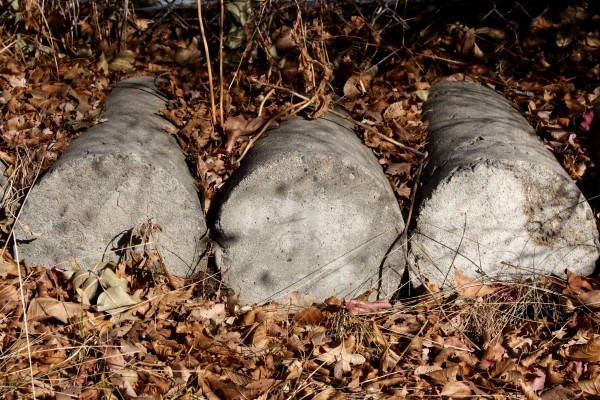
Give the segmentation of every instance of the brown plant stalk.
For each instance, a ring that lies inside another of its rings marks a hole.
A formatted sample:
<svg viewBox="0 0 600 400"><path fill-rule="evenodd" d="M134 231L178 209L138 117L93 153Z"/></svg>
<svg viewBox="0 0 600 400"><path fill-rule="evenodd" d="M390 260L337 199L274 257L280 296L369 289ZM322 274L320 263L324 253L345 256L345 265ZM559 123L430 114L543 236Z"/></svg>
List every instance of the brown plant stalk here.
<svg viewBox="0 0 600 400"><path fill-rule="evenodd" d="M215 103L214 88L212 76L212 69L210 59L210 55L207 41L204 26L202 14L202 0L197 0L198 16L202 39L205 51L206 62L208 71L209 85L210 90L211 108L211 118L213 125L216 125L216 108Z"/></svg>

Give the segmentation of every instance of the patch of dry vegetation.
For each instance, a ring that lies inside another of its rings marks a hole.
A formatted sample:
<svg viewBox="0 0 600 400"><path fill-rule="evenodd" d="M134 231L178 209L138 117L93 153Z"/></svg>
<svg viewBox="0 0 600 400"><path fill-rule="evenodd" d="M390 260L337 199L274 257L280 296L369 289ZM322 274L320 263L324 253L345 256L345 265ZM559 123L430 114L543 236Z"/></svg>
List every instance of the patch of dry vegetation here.
<svg viewBox="0 0 600 400"><path fill-rule="evenodd" d="M0 159L8 167L1 225L3 252L0 275L0 391L5 398L250 399L437 398L598 398L600 390L599 282L597 278L542 276L530 281L478 282L455 271L455 287L442 292L429 285L420 297L411 292L401 301L332 298L322 303L298 294L293 305L237 306L206 268L205 279L190 283L171 276L152 273L145 266L157 254L132 254L129 260L109 269L136 304L116 308L98 297L107 291L100 276L86 303L84 289L58 269L50 270L11 259L15 247L11 233L27 190L77 134L101 120L104 95L114 83L129 73L159 74L172 99L162 114L178 128L173 134L186 152L192 173L204 189L206 211L251 145L269 128L304 108L315 118L334 106L346 108L357 124L357 133L379 158L406 214L410 210L427 137L419 114L430 85L442 79L478 80L504 93L521 108L569 172L591 194L596 173L587 148L591 103L598 95L600 76L598 7L582 1L565 8L525 8L514 1L467 3L455 1L417 5L333 1L310 4L291 2L208 2L202 10L200 31L197 10L186 11L170 6L150 12L130 12L126 31L122 29L122 5L108 2L56 3L42 9L35 0L10 2L0 18Z"/></svg>

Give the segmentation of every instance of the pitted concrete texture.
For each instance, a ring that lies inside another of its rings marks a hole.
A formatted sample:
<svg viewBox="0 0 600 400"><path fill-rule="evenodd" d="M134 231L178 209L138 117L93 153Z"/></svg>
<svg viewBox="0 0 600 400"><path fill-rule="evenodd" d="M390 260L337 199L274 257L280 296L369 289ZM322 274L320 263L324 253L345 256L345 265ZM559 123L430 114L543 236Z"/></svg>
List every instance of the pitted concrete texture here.
<svg viewBox="0 0 600 400"><path fill-rule="evenodd" d="M224 247L217 251L216 259L226 285L235 290L242 304L260 303L270 300L281 300L286 294L297 290L324 299L330 296L352 297L369 288L375 288L380 297L391 295L397 287L404 269L404 256L401 248L393 246L403 229L404 223L392 189L375 157L357 138L348 122L328 113L323 118L310 121L297 116L257 142L234 175L217 215L215 227Z"/></svg>
<svg viewBox="0 0 600 400"><path fill-rule="evenodd" d="M430 125L429 163L422 177L424 185L415 229L412 234L409 261L413 283L420 283L425 278L439 286L451 285L453 276L452 265L456 265L462 272L474 277L507 280L514 274L530 276L541 273L554 273L564 277L565 267L583 276L593 272L598 255L598 233L591 209L575 184L550 152L544 146L524 117L499 94L483 86L461 82L443 82L433 86L424 108L424 114Z"/></svg>
<svg viewBox="0 0 600 400"><path fill-rule="evenodd" d="M131 242L128 237L137 224L150 220L163 229L157 237L161 253L170 272L184 277L195 272L206 247L206 226L197 189L187 168L182 150L163 128L168 123L157 112L165 106L165 99L158 93L152 77L137 77L120 82L107 97L107 109L103 116L107 121L94 127L73 142L60 158L32 189L26 202L18 225L26 224L36 236L27 235L22 229L17 229L17 237L21 242L18 248L20 257L28 259L30 263L48 266L59 264L68 267L69 258L75 258L83 267L95 263L102 259L119 259L123 247L136 242L136 237Z"/></svg>

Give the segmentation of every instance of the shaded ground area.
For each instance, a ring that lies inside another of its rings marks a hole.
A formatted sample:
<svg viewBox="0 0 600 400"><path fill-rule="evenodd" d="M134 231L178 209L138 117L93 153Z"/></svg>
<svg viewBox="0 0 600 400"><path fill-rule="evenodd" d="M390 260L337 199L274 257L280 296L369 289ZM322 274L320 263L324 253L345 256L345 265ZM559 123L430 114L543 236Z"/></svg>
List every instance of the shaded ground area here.
<svg viewBox="0 0 600 400"><path fill-rule="evenodd" d="M186 151L191 172L205 191L205 208L210 218L212 200L220 194L240 158L269 125L307 108L316 118L333 105L348 109L357 123L357 133L380 159L407 217L427 137L419 111L431 85L442 79L481 81L513 100L589 198L597 195L597 168L589 156L592 102L600 93L600 11L594 2L554 2L526 6L513 1L421 3L339 2L300 4L293 2L228 3L223 11L216 1L201 9L202 30L197 9L184 11L173 7L128 14L127 30L122 30L123 3L57 3L42 10L35 1L11 2L0 16L0 158L7 167L8 188L2 201L3 262L0 266L0 390L6 398L230 398L416 398L425 397L532 398L596 398L600 392L599 280L572 275L503 284L474 281L455 271L456 290L429 293L400 302L331 299L313 306L311 299L297 299L303 307L276 305L239 309L212 278L189 284L176 277L154 274L140 267L151 254L134 254L127 263L103 267L75 282L60 272L13 261L14 241L10 233L28 189L74 137L101 120L104 95L116 81L130 74L159 74L173 99L163 113L178 129L172 133ZM101 297L108 276L114 275L134 306L119 307ZM79 303L92 283L90 306Z"/></svg>

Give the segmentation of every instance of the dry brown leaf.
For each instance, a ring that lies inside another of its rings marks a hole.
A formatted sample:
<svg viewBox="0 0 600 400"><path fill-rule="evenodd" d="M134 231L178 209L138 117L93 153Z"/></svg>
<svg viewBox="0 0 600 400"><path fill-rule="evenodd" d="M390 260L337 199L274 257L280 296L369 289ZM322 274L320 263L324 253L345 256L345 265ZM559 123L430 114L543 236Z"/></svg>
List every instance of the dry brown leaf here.
<svg viewBox="0 0 600 400"><path fill-rule="evenodd" d="M449 383L456 382L456 377L459 372L460 368L457 364L440 370L437 370L427 373L428 376L438 383L445 384Z"/></svg>
<svg viewBox="0 0 600 400"><path fill-rule="evenodd" d="M474 278L472 278L464 274L454 265L455 274L454 272L454 279L455 287L457 291L461 297L466 298L479 298L493 293L498 289L487 285L485 285Z"/></svg>
<svg viewBox="0 0 600 400"><path fill-rule="evenodd" d="M574 294L580 294L589 291L594 289L590 283L590 279L573 273L567 269L566 269L568 289Z"/></svg>
<svg viewBox="0 0 600 400"><path fill-rule="evenodd" d="M582 293L574 296L582 304L591 309L596 310L600 309L600 290L590 290L592 291Z"/></svg>
<svg viewBox="0 0 600 400"><path fill-rule="evenodd" d="M600 395L600 375L597 376L589 380L579 381L581 382L574 383L567 385L567 388L572 389L580 390L587 394L596 395Z"/></svg>
<svg viewBox="0 0 600 400"><path fill-rule="evenodd" d="M200 305L193 308L188 316L188 320L212 320L218 325L226 318L227 314L225 304L223 303L206 302L206 303Z"/></svg>
<svg viewBox="0 0 600 400"><path fill-rule="evenodd" d="M43 321L54 318L63 323L68 323L71 318L84 314L86 309L81 303L65 302L60 301L53 298L33 298L30 303L27 314L29 321Z"/></svg>
<svg viewBox="0 0 600 400"><path fill-rule="evenodd" d="M21 266L22 267L17 267L17 263L6 253L0 260L0 277L6 278L8 276L19 276L20 273L22 277L26 277L26 272L25 268ZM19 268L20 268L20 272L19 272Z"/></svg>
<svg viewBox="0 0 600 400"><path fill-rule="evenodd" d="M470 388L465 383L458 381L452 381L454 382L449 382L444 385L440 394L451 398L463 398L470 397L472 392Z"/></svg>
<svg viewBox="0 0 600 400"><path fill-rule="evenodd" d="M334 376L340 380L343 374L351 371L351 365L358 365L362 364L367 360L362 355L354 353L355 342L356 340L352 334L338 346L332 349L327 350L327 352L322 354L317 357L318 360L322 361L326 364L330 364L335 363L334 372Z"/></svg>
<svg viewBox="0 0 600 400"><path fill-rule="evenodd" d="M410 163L391 163L386 169L386 173L394 176L405 175L409 174L410 173L411 165Z"/></svg>
<svg viewBox="0 0 600 400"><path fill-rule="evenodd" d="M293 320L303 325L314 325L318 324L324 320L323 313L318 308L314 307L310 307L305 309L304 309L295 314Z"/></svg>
<svg viewBox="0 0 600 400"><path fill-rule="evenodd" d="M267 121L262 117L257 117L251 120L247 120L244 116L240 115L233 117L231 116L226 119L223 125L224 132L228 137L225 149L229 154L233 149L237 140L242 136L253 133L263 125Z"/></svg>
<svg viewBox="0 0 600 400"><path fill-rule="evenodd" d="M540 400L540 398L531 387L528 383L523 380L521 380L517 383L520 385L523 392L527 400Z"/></svg>
<svg viewBox="0 0 600 400"><path fill-rule="evenodd" d="M332 395L336 393L336 391L333 387L329 386L328 387L317 394L313 397L312 396L313 400L328 400L330 399Z"/></svg>
<svg viewBox="0 0 600 400"><path fill-rule="evenodd" d="M381 299L376 301L370 302L372 301L348 300L343 300L342 305L348 310L350 314L356 315L361 314L377 312L378 311L392 308L392 306L388 299Z"/></svg>
<svg viewBox="0 0 600 400"><path fill-rule="evenodd" d="M297 291L293 291L288 294L282 299L281 304L283 306L294 306L302 308L310 307L314 304L319 304L323 302L320 299L314 296L310 295Z"/></svg>
<svg viewBox="0 0 600 400"><path fill-rule="evenodd" d="M270 343L270 339L267 333L267 322L261 322L255 329L252 338L252 345L257 348L260 349L266 348L269 343Z"/></svg>
<svg viewBox="0 0 600 400"><path fill-rule="evenodd" d="M600 361L600 335L596 335L588 341L588 343L577 349L571 352L569 350L568 358L580 361L589 362L596 362Z"/></svg>
<svg viewBox="0 0 600 400"><path fill-rule="evenodd" d="M541 397L542 400L557 400L572 399L572 400L576 399L581 398L582 392L575 388L567 388L561 385L558 385L543 393Z"/></svg>
<svg viewBox="0 0 600 400"><path fill-rule="evenodd" d="M15 305L19 304L20 301L17 288L12 285L7 285L0 289L0 306L5 313L7 309L11 309ZM7 304L11 304L12 306L7 307Z"/></svg>

